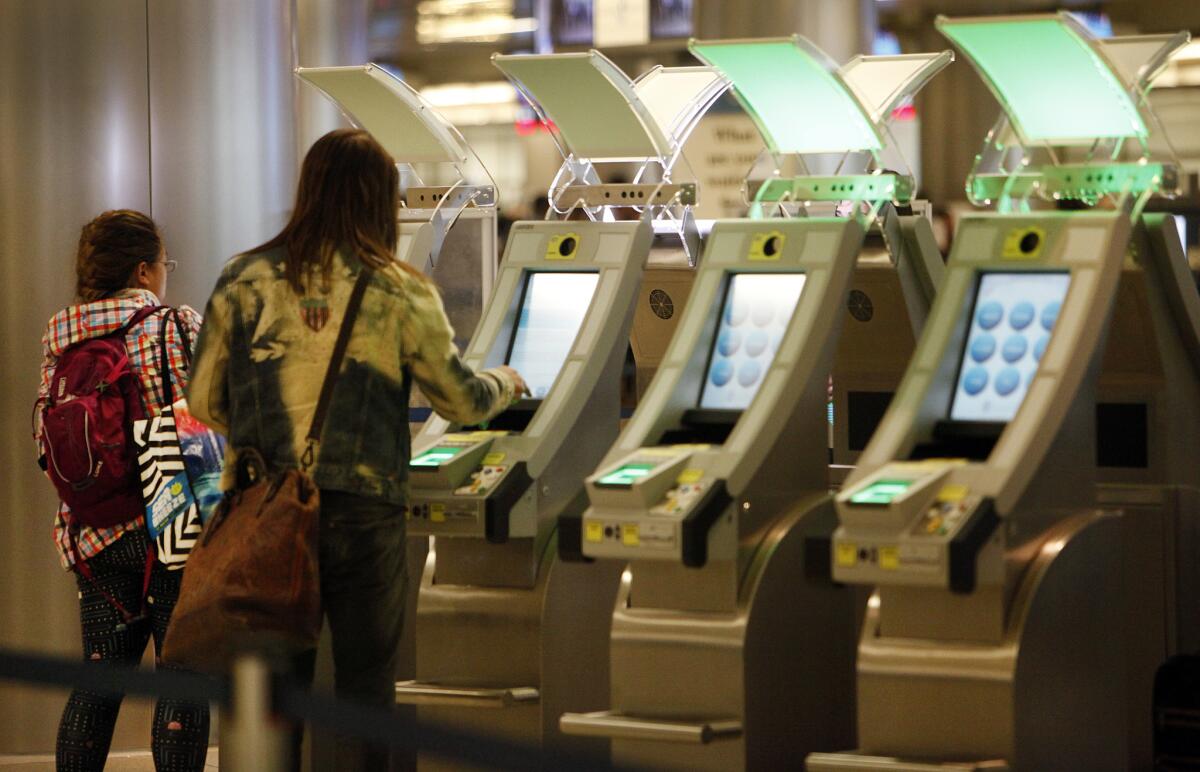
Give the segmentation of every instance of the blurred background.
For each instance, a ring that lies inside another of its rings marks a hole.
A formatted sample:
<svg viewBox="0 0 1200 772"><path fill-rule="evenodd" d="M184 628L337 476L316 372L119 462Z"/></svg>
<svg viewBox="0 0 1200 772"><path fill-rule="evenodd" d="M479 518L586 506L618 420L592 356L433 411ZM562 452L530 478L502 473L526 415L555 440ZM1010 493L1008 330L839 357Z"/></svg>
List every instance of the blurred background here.
<svg viewBox="0 0 1200 772"><path fill-rule="evenodd" d="M1124 0L1058 3L1029 0L186 0L0 0L0 426L0 645L77 656L79 634L74 582L59 566L49 534L56 497L36 468L29 428L45 321L73 297L73 248L81 226L102 210L126 206L148 212L160 223L179 270L171 277L169 302L202 306L225 259L274 235L288 215L299 161L315 137L344 123L335 108L292 76L293 67L379 62L419 90L460 129L497 181L502 219L533 217L562 158L532 112L490 63L492 53L600 50L633 78L654 66L694 63L686 49L688 38L755 38L803 34L842 63L859 54L909 53L949 48L932 24L937 15L980 15L1071 10L1099 36L1200 30L1200 3L1193 0ZM897 114L897 140L921 183L921 197L931 200L941 247L947 250L957 214L967 209L962 189L971 161L999 109L971 68L959 61ZM700 187L700 219L743 214L740 184L762 146L750 121L729 97L706 116L683 150ZM1186 169L1185 195L1171 203L1196 265L1200 152L1200 43L1192 43L1163 75L1151 98ZM50 753L64 695L0 684L0 754ZM147 705L131 704L123 713L114 749L149 746Z"/></svg>

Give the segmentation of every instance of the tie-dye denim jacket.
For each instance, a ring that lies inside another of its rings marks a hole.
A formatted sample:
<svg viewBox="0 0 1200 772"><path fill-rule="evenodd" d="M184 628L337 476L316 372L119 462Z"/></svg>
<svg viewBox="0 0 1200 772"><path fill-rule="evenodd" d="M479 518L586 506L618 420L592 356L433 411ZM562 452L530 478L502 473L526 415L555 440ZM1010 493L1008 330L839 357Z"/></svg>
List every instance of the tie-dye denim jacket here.
<svg viewBox="0 0 1200 772"><path fill-rule="evenodd" d="M226 265L210 299L197 345L187 394L192 414L228 437L230 450L255 447L274 469L296 466L306 447L306 436L351 290L362 265L357 259L336 255L331 281L311 280L303 296L295 294L285 277L283 249L237 256ZM414 380L440 415L457 423L475 424L503 410L514 397L514 382L500 370L472 373L460 360L440 296L430 282L396 265L375 272L366 291L322 432L312 476L319 487L383 499L397 504L405 502L410 444L408 417L410 380ZM232 483L231 464L227 463L226 488Z"/></svg>

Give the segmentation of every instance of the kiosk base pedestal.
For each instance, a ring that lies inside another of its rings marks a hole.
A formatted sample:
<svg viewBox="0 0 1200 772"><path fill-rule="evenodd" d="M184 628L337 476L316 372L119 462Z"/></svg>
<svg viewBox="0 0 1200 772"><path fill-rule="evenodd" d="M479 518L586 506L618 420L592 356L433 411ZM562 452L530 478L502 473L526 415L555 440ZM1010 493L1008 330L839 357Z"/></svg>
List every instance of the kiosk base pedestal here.
<svg viewBox="0 0 1200 772"><path fill-rule="evenodd" d="M675 770L789 769L809 751L846 747L854 742L853 689L853 648L867 596L861 589L810 584L804 577L803 526L828 500L814 508L810 499L776 522L757 545L747 545L748 567L731 606L724 610L638 606L638 563L630 567L632 582L623 582L612 621L612 709L601 713L564 715L561 724L566 733L611 739L613 764ZM702 583L702 573L724 568L712 564L699 569L682 569ZM658 587L653 598L662 600L665 590Z"/></svg>
<svg viewBox="0 0 1200 772"><path fill-rule="evenodd" d="M859 647L858 674L859 753L825 754L809 760L809 770L858 770L993 769L999 758L1015 769L1062 769L1121 770L1149 764L1149 757L1132 751L1145 747L1151 725L1149 701L1154 669L1166 653L1131 650L1130 611L1140 599L1161 609L1162 582L1154 571L1141 575L1119 569L1155 541L1158 524L1132 529L1130 514L1091 512L1073 517L1047 530L1034 549L1008 603L1006 627L999 641L957 641L889 637L887 602L871 603Z"/></svg>
<svg viewBox="0 0 1200 772"><path fill-rule="evenodd" d="M548 754L560 749L585 754L604 764L608 756L606 744L596 739L563 736L558 729L558 717L566 711L595 710L608 703L608 637L613 603L621 571L621 565L564 563L557 560L554 538L542 548L540 561L534 560L532 544L494 545L478 540L478 548L493 557L498 550L526 548L533 579L530 586L486 586L480 582L469 584L441 584L438 579L437 548L429 551L417 606L416 680L397 684L397 703L416 705L419 719L544 748ZM418 767L424 770L460 768L432 755L421 755ZM451 549L458 565L472 546L463 540ZM510 585L522 585L520 572L509 572Z"/></svg>

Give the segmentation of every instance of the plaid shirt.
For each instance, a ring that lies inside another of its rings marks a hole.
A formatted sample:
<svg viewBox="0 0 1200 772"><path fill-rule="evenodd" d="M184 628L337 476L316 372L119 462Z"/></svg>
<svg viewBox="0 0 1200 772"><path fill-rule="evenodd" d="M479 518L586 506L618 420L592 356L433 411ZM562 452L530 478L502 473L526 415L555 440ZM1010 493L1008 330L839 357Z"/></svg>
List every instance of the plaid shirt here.
<svg viewBox="0 0 1200 772"><path fill-rule="evenodd" d="M43 341L43 357L34 431L35 442L40 435L40 406L46 399L59 357L68 347L85 340L109 334L124 325L132 315L145 306L160 305L158 298L150 290L131 289L122 291L110 298L71 306L61 311L50 320ZM125 341L133 369L139 378L143 402L149 415L158 414L164 407L160 370L159 339L164 313L155 313L127 332ZM144 527L144 514L138 511L126 522L110 528L95 529L79 525L74 539L80 554L86 561L117 540L128 530ZM182 388L188 382L188 372L183 343L175 324L169 324L166 333L169 365L174 382ZM65 504L61 504L55 519L53 533L64 569L74 565L70 512ZM201 317L194 309L184 306L179 309L181 320L188 328L188 338L194 342L199 332Z"/></svg>

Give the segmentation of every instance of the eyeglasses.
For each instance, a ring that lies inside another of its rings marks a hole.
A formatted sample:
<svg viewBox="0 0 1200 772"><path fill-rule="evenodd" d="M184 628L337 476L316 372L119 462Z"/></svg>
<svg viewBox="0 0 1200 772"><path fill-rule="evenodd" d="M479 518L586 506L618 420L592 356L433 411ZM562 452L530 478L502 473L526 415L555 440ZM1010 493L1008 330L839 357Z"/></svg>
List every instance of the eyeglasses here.
<svg viewBox="0 0 1200 772"><path fill-rule="evenodd" d="M178 265L178 261L171 259L167 259L160 262L165 266L165 269L168 274L174 272Z"/></svg>

